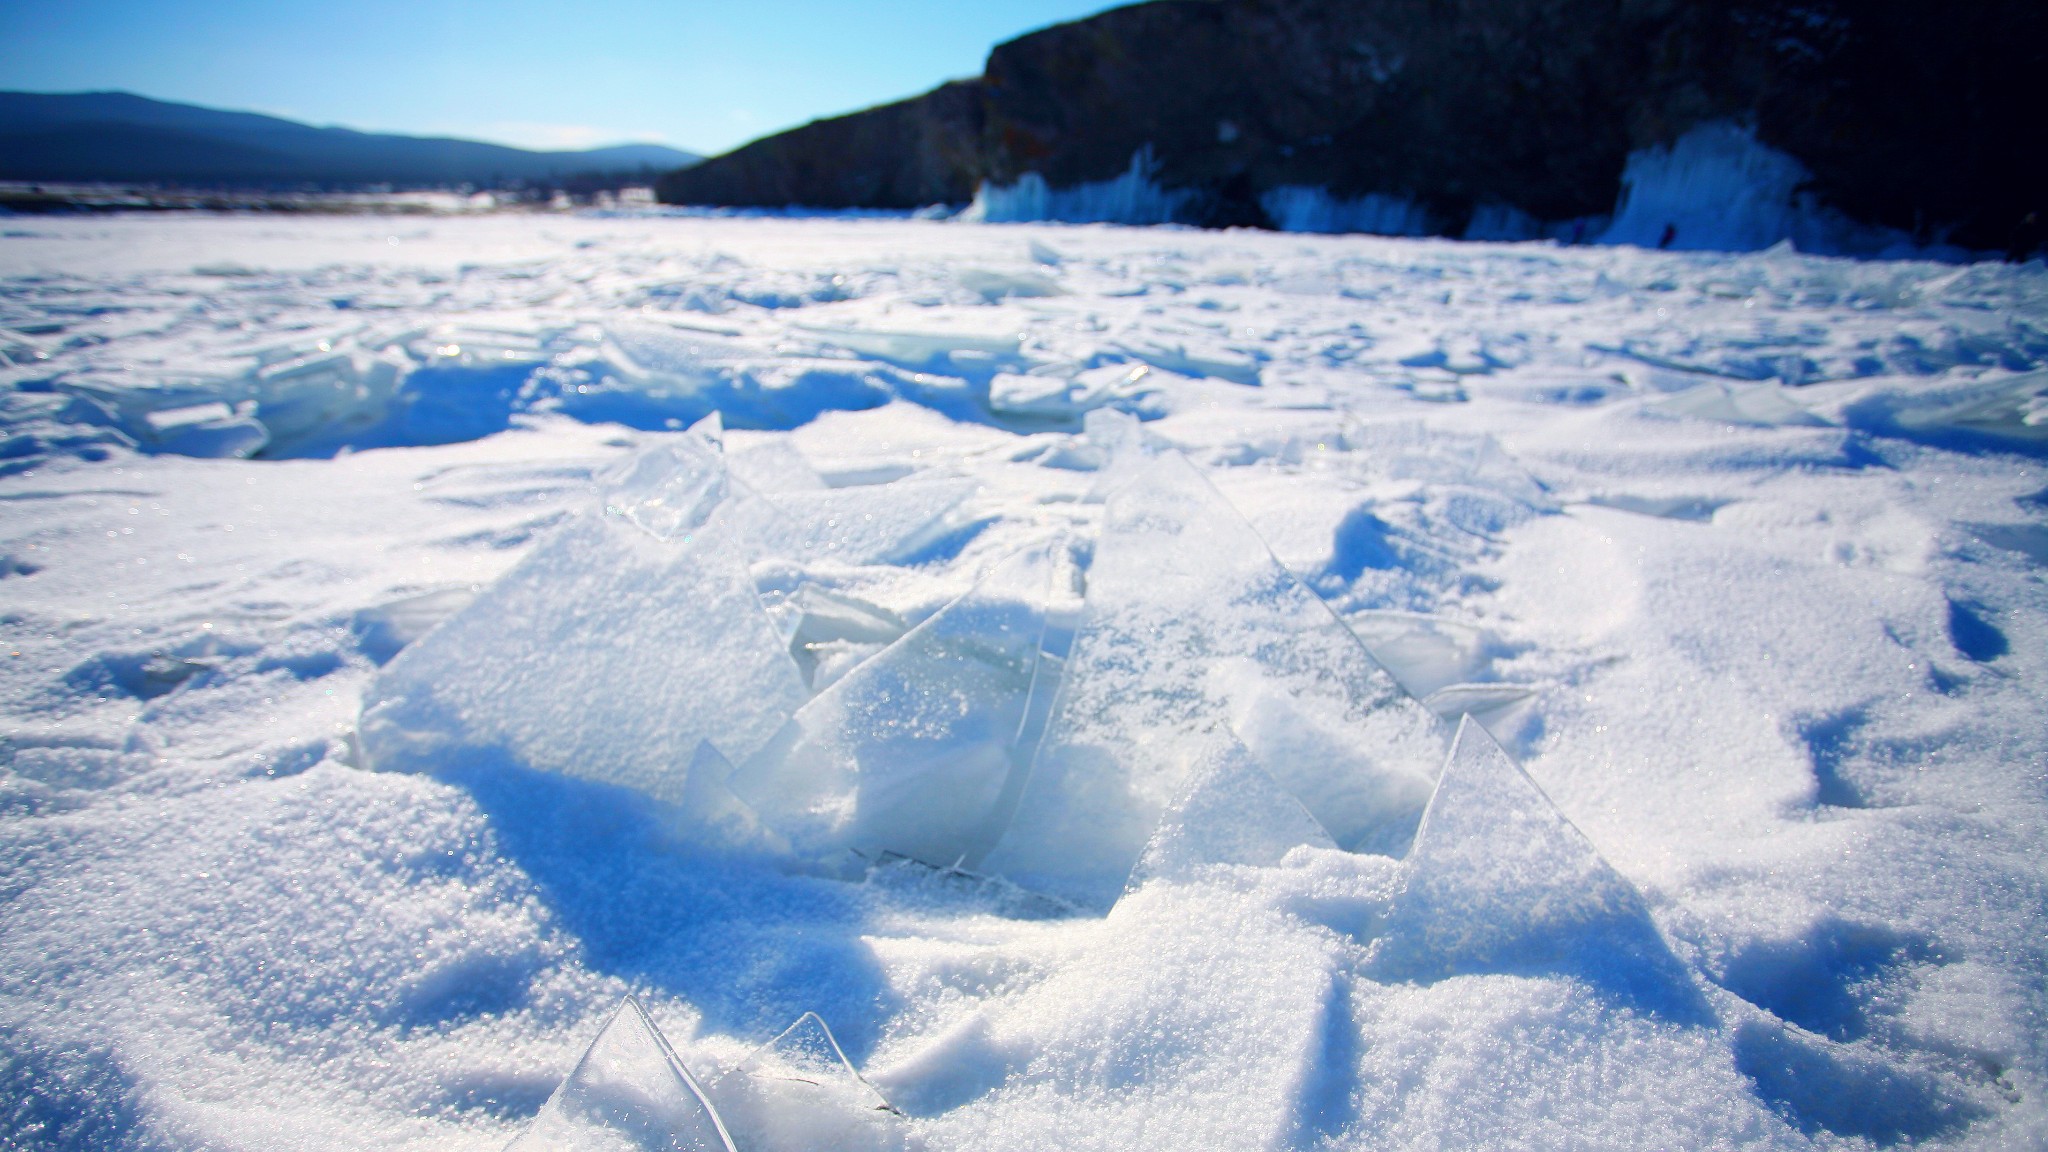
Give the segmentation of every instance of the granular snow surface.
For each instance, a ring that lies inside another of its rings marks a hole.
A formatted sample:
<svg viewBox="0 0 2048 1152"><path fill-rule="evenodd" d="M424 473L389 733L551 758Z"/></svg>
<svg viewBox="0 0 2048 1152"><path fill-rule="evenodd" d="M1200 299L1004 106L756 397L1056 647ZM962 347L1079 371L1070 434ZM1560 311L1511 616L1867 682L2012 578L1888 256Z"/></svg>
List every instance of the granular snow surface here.
<svg viewBox="0 0 2048 1152"><path fill-rule="evenodd" d="M868 219L544 217L298 219L200 217L7 220L0 270L0 1146L42 1149L1298 1149L2042 1147L2048 1139L2048 269L1590 247Z"/></svg>

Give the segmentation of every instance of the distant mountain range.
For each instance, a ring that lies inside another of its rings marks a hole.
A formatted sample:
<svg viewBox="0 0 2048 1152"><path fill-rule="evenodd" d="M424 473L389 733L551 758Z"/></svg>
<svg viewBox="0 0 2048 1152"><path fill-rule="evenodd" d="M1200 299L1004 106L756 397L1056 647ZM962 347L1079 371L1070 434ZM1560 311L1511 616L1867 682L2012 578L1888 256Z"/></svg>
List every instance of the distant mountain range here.
<svg viewBox="0 0 2048 1152"><path fill-rule="evenodd" d="M408 188L468 185L487 187L556 182L574 177L665 172L698 162L699 156L663 146L636 144L577 151L539 152L468 140L366 133L335 127L316 127L274 117L159 101L121 92L50 94L0 92L0 181L153 183L214 188L296 188L310 185L333 191L379 185Z"/></svg>

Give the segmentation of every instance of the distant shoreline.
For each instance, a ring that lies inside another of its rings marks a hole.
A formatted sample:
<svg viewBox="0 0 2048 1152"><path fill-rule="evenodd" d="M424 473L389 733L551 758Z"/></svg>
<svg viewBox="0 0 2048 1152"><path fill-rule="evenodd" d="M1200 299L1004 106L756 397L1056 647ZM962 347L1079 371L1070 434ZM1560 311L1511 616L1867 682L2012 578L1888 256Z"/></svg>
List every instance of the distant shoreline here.
<svg viewBox="0 0 2048 1152"><path fill-rule="evenodd" d="M534 212L653 204L651 189L630 188L579 195L437 189L379 192L325 192L181 188L122 183L11 182L0 182L0 214L36 215L135 212L221 211L335 215L463 215L508 211Z"/></svg>

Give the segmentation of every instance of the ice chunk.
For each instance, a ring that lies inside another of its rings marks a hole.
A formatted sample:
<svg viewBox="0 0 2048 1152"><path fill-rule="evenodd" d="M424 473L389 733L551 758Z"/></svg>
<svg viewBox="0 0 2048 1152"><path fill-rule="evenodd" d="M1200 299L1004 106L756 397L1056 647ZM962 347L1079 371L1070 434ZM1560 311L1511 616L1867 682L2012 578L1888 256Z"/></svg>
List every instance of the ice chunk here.
<svg viewBox="0 0 2048 1152"><path fill-rule="evenodd" d="M1400 841L1421 810L1443 745L1435 719L1407 698L1341 623L1273 557L1255 531L1184 457L1172 452L1134 462L1108 498L1095 558L1087 579L1087 606L1052 723L1031 769L1013 822L982 866L1025 885L1100 907L1113 900L1187 771L1218 734L1230 728L1281 786L1293 792L1341 845L1379 847Z"/></svg>
<svg viewBox="0 0 2048 1152"><path fill-rule="evenodd" d="M840 1152L897 1146L899 1112L855 1070L823 1019L813 1012L806 1012L793 1025L707 1085L741 1142L752 1148L798 1152L830 1148Z"/></svg>
<svg viewBox="0 0 2048 1152"><path fill-rule="evenodd" d="M811 335L820 342L912 370L948 370L959 366L1010 362L1019 356L1021 336L1010 319L1000 318L995 321L942 315L932 317L930 327L918 330L896 330L798 326L796 330Z"/></svg>
<svg viewBox="0 0 2048 1152"><path fill-rule="evenodd" d="M1682 249L1755 250L1813 230L1803 217L1810 211L1796 195L1810 176L1796 159L1757 141L1753 130L1722 121L1694 126L1668 148L1656 147L1629 153L1613 224L1600 239L1605 243Z"/></svg>
<svg viewBox="0 0 2048 1152"><path fill-rule="evenodd" d="M982 182L961 220L991 223L1050 221L1081 223L1161 224L1175 220L1193 194L1187 191L1163 189L1155 180L1157 165L1149 145L1134 154L1129 169L1117 178L1054 189L1038 172L1026 172L1013 184L1004 186Z"/></svg>
<svg viewBox="0 0 2048 1152"><path fill-rule="evenodd" d="M1826 427L1828 422L1800 405L1775 383L1729 383L1716 380L1643 405L1649 411L1733 424L1769 427L1793 426Z"/></svg>
<svg viewBox="0 0 2048 1152"><path fill-rule="evenodd" d="M619 421L639 426L696 418L709 411L723 411L729 418L752 427L794 428L831 409L873 407L886 401L888 393L868 367L846 361L782 354L733 332L730 336L666 324L628 322L607 325L601 346L589 360L572 365L591 379L563 391L553 401L563 412L589 421Z"/></svg>
<svg viewBox="0 0 2048 1152"><path fill-rule="evenodd" d="M827 1084L844 1085L870 1109L888 1112L896 1111L877 1089L860 1076L824 1020L816 1012L805 1012L796 1022L711 1082L715 1088L741 1076L759 1081L780 1080L802 1083L815 1087Z"/></svg>
<svg viewBox="0 0 2048 1152"><path fill-rule="evenodd" d="M1423 700L1424 705L1449 720L1469 715L1478 716L1490 724L1506 717L1511 708L1528 700L1534 695L1535 689L1525 684L1493 682L1457 683L1446 685L1428 694Z"/></svg>
<svg viewBox="0 0 2048 1152"><path fill-rule="evenodd" d="M910 561L922 547L948 532L947 514L979 488L977 482L968 478L944 477L898 481L848 490L786 492L772 500L782 515L762 525L761 546L768 554L802 560L831 559L850 564Z"/></svg>
<svg viewBox="0 0 2048 1152"><path fill-rule="evenodd" d="M610 477L604 503L607 514L623 517L657 539L669 540L684 536L702 524L727 493L726 474L718 447L695 431L668 438L636 454Z"/></svg>
<svg viewBox="0 0 2048 1152"><path fill-rule="evenodd" d="M419 593L362 609L353 614L352 627L366 656L378 664L388 663L400 651L426 634L434 627L472 602L475 595L466 585Z"/></svg>
<svg viewBox="0 0 2048 1152"><path fill-rule="evenodd" d="M731 791L730 782L735 768L708 740L700 741L690 762L679 813L680 831L704 844L730 850L761 851L779 854L787 852L787 843L762 824L754 810Z"/></svg>
<svg viewBox="0 0 2048 1152"><path fill-rule="evenodd" d="M1006 781L1036 667L1054 549L1064 544L1048 542L1010 558L967 593L835 683L802 708L734 778L733 788L804 855L827 859L850 849L872 859L889 851L943 866L990 847L979 839Z"/></svg>
<svg viewBox="0 0 2048 1152"><path fill-rule="evenodd" d="M1120 363L1054 376L999 374L990 383L990 407L998 412L1019 415L1053 417L1070 417L1109 405L1126 405L1155 390L1170 373L1155 373L1150 365Z"/></svg>
<svg viewBox="0 0 2048 1152"><path fill-rule="evenodd" d="M1278 863L1291 849L1301 845L1335 848L1329 834L1293 797L1271 779L1239 741L1224 736L1204 755L1162 818L1132 872L1127 888L1133 889L1152 879L1182 879L1206 865L1228 864L1270 866Z"/></svg>
<svg viewBox="0 0 2048 1152"><path fill-rule="evenodd" d="M268 429L246 411L234 409L221 401L150 412L143 419L149 434L144 446L151 451L206 458L246 458L261 450L270 440Z"/></svg>
<svg viewBox="0 0 2048 1152"><path fill-rule="evenodd" d="M712 1102L634 998L627 998L524 1132L507 1145L505 1152L735 1152L734 1144Z"/></svg>
<svg viewBox="0 0 2048 1152"><path fill-rule="evenodd" d="M768 494L823 490L827 485L803 454L785 439L775 439L761 442L727 454L726 463L731 475L761 493Z"/></svg>
<svg viewBox="0 0 2048 1152"><path fill-rule="evenodd" d="M1635 887L1612 868L1478 722L1462 719L1449 758L1404 865L1405 877L1374 950L1373 969L1383 978L1429 981L1470 973L1570 970L1643 1006L1680 1016L1701 1010L1697 991L1667 949Z"/></svg>
<svg viewBox="0 0 2048 1152"><path fill-rule="evenodd" d="M790 649L815 693L822 691L852 667L903 636L911 628L900 616L884 607L806 582L780 606L792 616L789 634Z"/></svg>
<svg viewBox="0 0 2048 1152"><path fill-rule="evenodd" d="M1419 698L1451 684L1474 680L1491 667L1491 657L1502 650L1497 641L1481 629L1437 616L1395 611L1368 611L1347 617L1347 623L1377 661L1391 673L1403 687Z"/></svg>
<svg viewBox="0 0 2048 1152"><path fill-rule="evenodd" d="M956 281L965 289L982 297L985 302L993 303L1006 297L1023 298L1039 298L1063 295L1062 291L1056 282L1041 273L1027 271L972 268L960 268L954 274Z"/></svg>
<svg viewBox="0 0 2048 1152"><path fill-rule="evenodd" d="M369 761L378 767L422 771L465 763L511 763L638 789L668 803L682 800L689 758L703 739L735 759L750 755L807 697L800 673L760 605L734 539L736 527L716 514L685 539L660 539L621 517L579 517L543 543L465 609L391 660L367 692L360 734Z"/></svg>
<svg viewBox="0 0 2048 1152"><path fill-rule="evenodd" d="M1249 386L1259 386L1261 363L1258 357L1217 340L1181 338L1170 343L1160 340L1139 340L1122 342L1118 347L1122 352L1163 372L1177 375L1185 379L1211 377ZM1164 379L1152 381L1155 388L1164 385Z"/></svg>
<svg viewBox="0 0 2048 1152"><path fill-rule="evenodd" d="M2048 372L2036 372L1992 380L1973 381L1959 387L1930 389L1915 385L1879 393L1852 406L1849 413L1854 422L1886 432L1900 432L1917 439L1941 439L1945 433L1991 438L1995 441L2048 444Z"/></svg>

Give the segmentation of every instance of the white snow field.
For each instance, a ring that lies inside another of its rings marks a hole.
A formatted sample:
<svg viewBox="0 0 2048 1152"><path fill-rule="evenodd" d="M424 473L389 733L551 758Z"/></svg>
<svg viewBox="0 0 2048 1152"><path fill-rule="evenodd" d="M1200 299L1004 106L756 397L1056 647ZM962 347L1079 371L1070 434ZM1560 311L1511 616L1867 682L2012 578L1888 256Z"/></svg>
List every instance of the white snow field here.
<svg viewBox="0 0 2048 1152"><path fill-rule="evenodd" d="M2033 1148L2048 1140L2048 269L1594 247L849 218L9 218L0 256L0 1146L39 1149L961 1149Z"/></svg>

